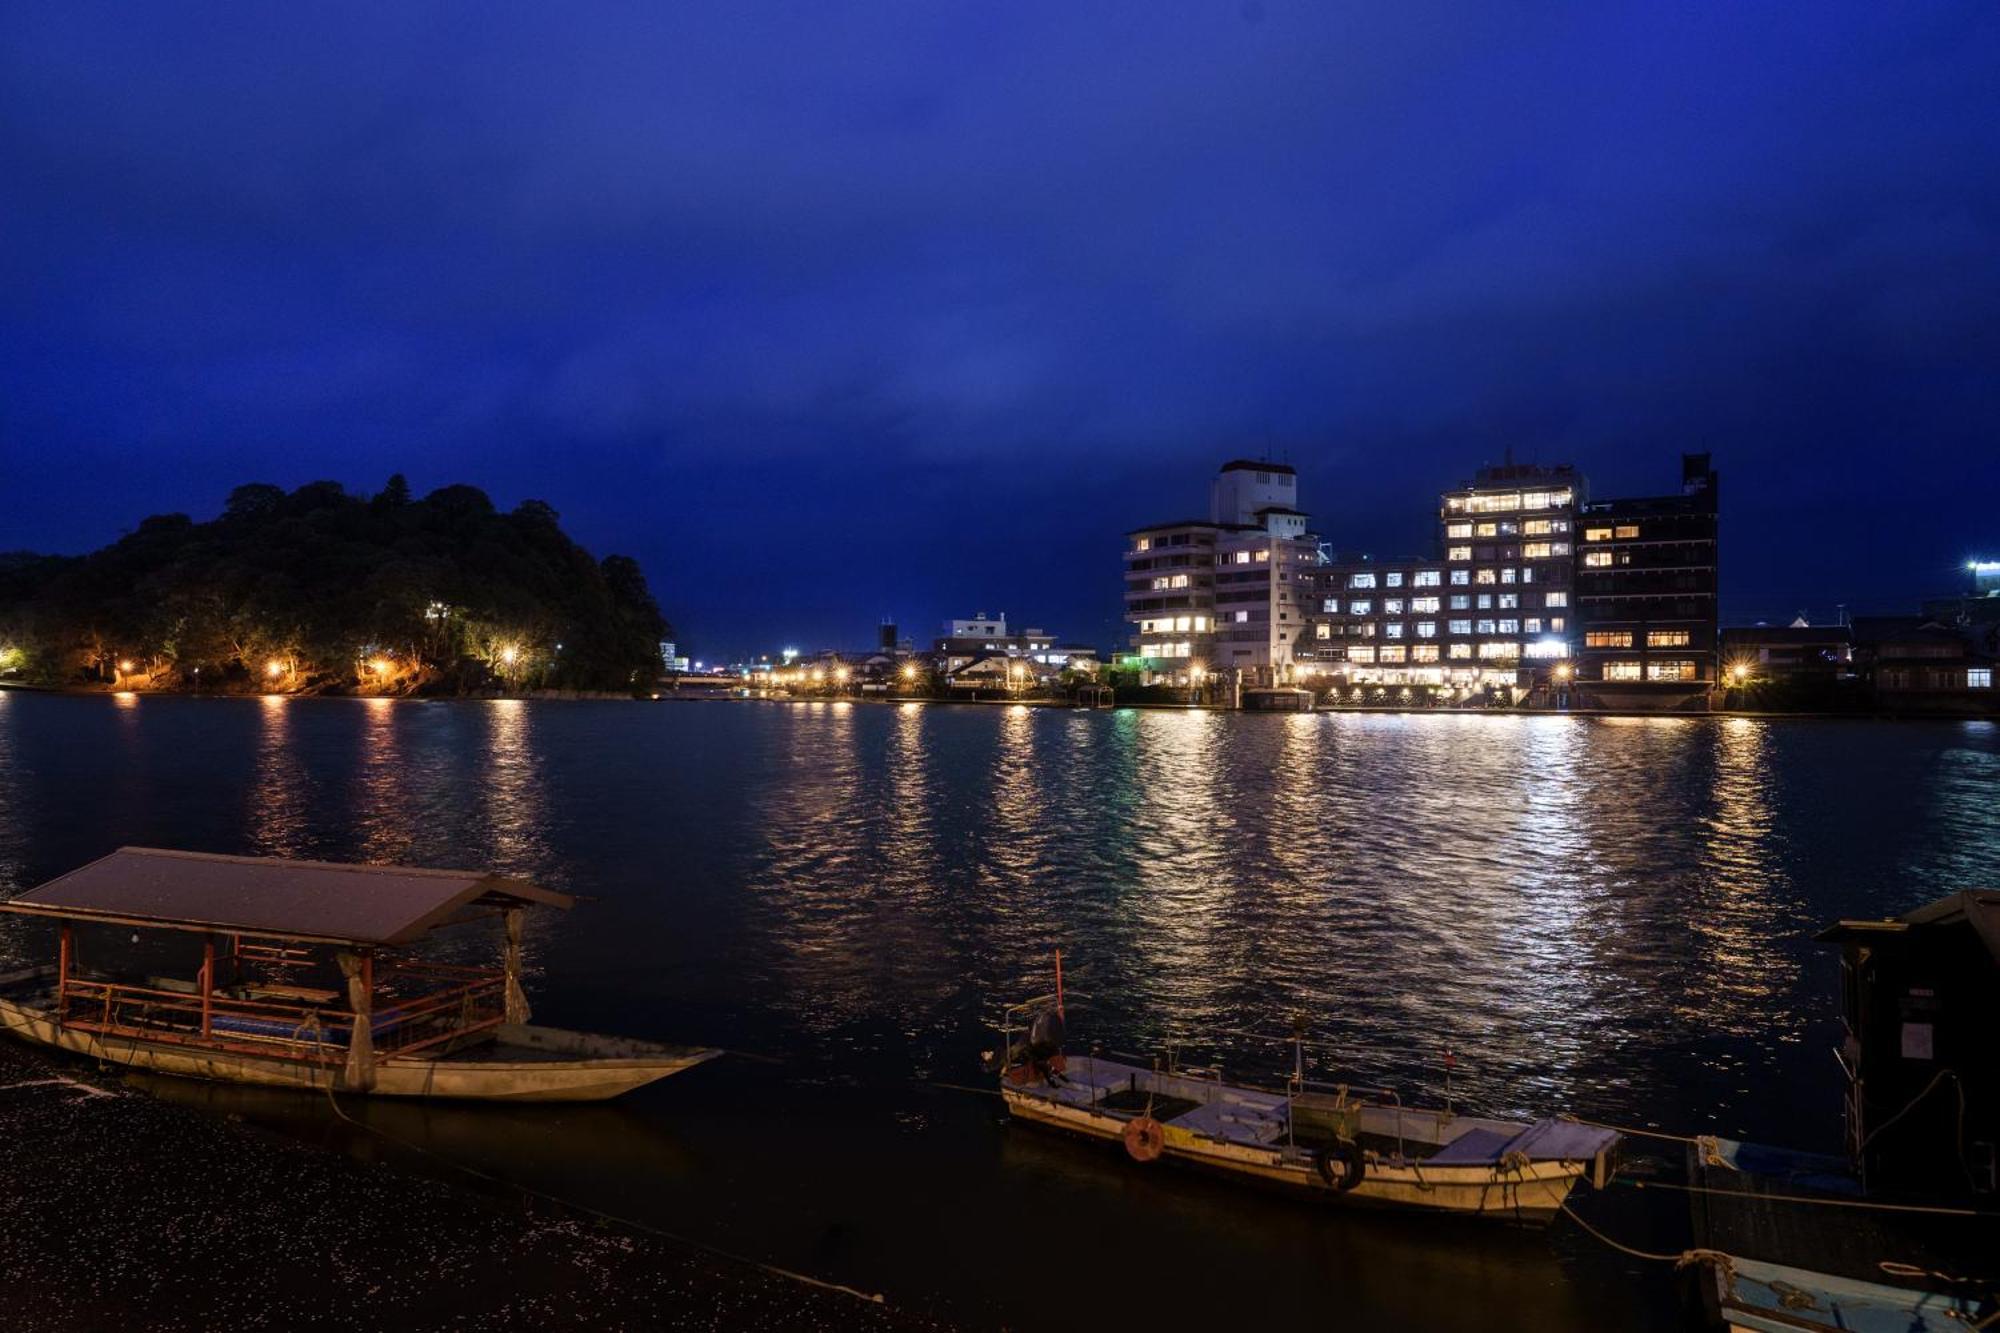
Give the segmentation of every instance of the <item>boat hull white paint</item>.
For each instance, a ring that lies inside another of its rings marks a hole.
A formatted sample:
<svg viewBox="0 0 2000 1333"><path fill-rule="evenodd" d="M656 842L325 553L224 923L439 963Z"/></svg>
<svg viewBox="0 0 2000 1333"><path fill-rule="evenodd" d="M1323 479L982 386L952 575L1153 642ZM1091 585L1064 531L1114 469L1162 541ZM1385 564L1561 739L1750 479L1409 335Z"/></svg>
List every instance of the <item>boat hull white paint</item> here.
<svg viewBox="0 0 2000 1333"><path fill-rule="evenodd" d="M1347 1204L1424 1210L1542 1225L1550 1222L1588 1166L1564 1161L1539 1161L1499 1166L1484 1164L1426 1167L1420 1162L1402 1166L1370 1161L1358 1186L1344 1192L1326 1182L1311 1163L1278 1148L1230 1142L1167 1123L1162 1124L1165 1143L1164 1157ZM1001 1091L1011 1114L1024 1120L1104 1140L1120 1140L1131 1117L1058 1102L1008 1086Z"/></svg>
<svg viewBox="0 0 2000 1333"><path fill-rule="evenodd" d="M380 1096L533 1102L603 1101L677 1073L721 1054L710 1048L670 1047L538 1027L502 1027L494 1045L445 1057L392 1057L377 1061L373 1088L349 1087L341 1063L322 1064L58 1027L46 1011L0 996L0 1026L23 1039L106 1063L152 1072L221 1082ZM523 1058L507 1059L509 1049L519 1050ZM587 1054L593 1048L625 1054Z"/></svg>

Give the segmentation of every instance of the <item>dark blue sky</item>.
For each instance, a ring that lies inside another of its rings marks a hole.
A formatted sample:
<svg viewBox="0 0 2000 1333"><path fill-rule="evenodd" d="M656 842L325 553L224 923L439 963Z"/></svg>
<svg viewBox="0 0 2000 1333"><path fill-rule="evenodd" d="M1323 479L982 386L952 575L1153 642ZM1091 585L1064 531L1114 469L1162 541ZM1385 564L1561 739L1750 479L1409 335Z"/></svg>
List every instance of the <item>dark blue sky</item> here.
<svg viewBox="0 0 2000 1333"><path fill-rule="evenodd" d="M702 652L865 641L882 613L926 634L938 617L987 609L1108 644L1116 639L1119 533L1202 507L1214 462L1267 449L1301 468L1304 506L1342 548L1427 550L1437 490L1503 454L1580 463L1599 494L1672 490L1681 449L1712 449L1725 480L1725 614L1737 619L1901 604L1954 585L1963 559L2000 543L2000 5L1430 5L1254 0L1207 4L730 4L715 5L13 6L0 12L0 549L87 550L160 510L211 516L236 482L335 479L369 492L399 469L421 490L456 481L551 502L586 545L640 557L666 610Z"/></svg>

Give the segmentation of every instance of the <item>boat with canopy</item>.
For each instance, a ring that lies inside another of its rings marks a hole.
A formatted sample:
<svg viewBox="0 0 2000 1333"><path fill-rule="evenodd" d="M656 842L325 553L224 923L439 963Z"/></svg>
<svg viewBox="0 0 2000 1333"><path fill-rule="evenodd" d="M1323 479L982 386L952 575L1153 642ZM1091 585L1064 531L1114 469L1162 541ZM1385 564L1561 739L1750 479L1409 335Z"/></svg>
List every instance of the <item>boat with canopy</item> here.
<svg viewBox="0 0 2000 1333"><path fill-rule="evenodd" d="M1303 1034L1293 1035L1293 1070L1280 1088L1226 1081L1221 1069L1068 1054L1063 1050L1067 1017L1058 955L1055 992L1006 1008L1001 1021L1000 1091L1011 1115L1028 1122L1118 1143L1139 1164L1171 1159L1330 1200L1546 1225L1584 1177L1601 1189L1614 1172L1618 1132L1561 1118L1517 1121L1462 1115L1452 1109L1405 1106L1394 1091L1306 1080Z"/></svg>
<svg viewBox="0 0 2000 1333"><path fill-rule="evenodd" d="M387 1096L549 1101L606 1100L719 1055L709 1048L660 1044L532 1025L521 978L524 916L530 908L569 909L574 898L527 881L488 872L347 864L127 847L0 904L0 912L56 923L56 963L0 975L0 1024L20 1038L113 1064L203 1079ZM434 934L481 922L498 924L503 936L500 966L444 960L416 948Z"/></svg>

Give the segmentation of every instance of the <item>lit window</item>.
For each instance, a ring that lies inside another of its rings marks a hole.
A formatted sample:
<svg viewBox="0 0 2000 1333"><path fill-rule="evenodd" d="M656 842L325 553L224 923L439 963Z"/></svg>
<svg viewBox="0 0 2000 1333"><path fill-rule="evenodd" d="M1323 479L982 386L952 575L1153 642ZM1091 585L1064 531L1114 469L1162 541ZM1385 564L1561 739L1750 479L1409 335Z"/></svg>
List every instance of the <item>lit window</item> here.
<svg viewBox="0 0 2000 1333"><path fill-rule="evenodd" d="M1471 548L1467 546L1454 546L1447 549L1447 559L1451 561L1469 561L1471 557Z"/></svg>
<svg viewBox="0 0 2000 1333"><path fill-rule="evenodd" d="M1513 609L1519 607L1519 593L1503 593L1498 596L1498 609Z"/></svg>
<svg viewBox="0 0 2000 1333"><path fill-rule="evenodd" d="M1656 681L1692 681L1698 678L1696 663L1686 660L1668 660L1647 662L1647 678Z"/></svg>
<svg viewBox="0 0 2000 1333"><path fill-rule="evenodd" d="M1637 525L1618 525L1615 530L1615 538L1619 540L1633 540L1639 537L1640 531Z"/></svg>
<svg viewBox="0 0 2000 1333"><path fill-rule="evenodd" d="M1459 569L1450 571L1450 582L1452 586L1466 586L1470 581L1470 570Z"/></svg>
<svg viewBox="0 0 2000 1333"><path fill-rule="evenodd" d="M1403 637L1404 626L1403 622L1390 622L1385 624L1384 635L1390 639L1399 639Z"/></svg>
<svg viewBox="0 0 2000 1333"><path fill-rule="evenodd" d="M1521 496L1521 507L1525 509L1544 509L1550 507L1551 497L1549 493L1543 492L1527 492Z"/></svg>
<svg viewBox="0 0 2000 1333"><path fill-rule="evenodd" d="M1315 636L1320 639L1326 639L1330 638L1330 625L1325 622L1318 622L1315 627Z"/></svg>
<svg viewBox="0 0 2000 1333"><path fill-rule="evenodd" d="M1439 649L1437 645L1416 645L1411 650L1411 660L1418 663L1427 662L1434 663L1439 661Z"/></svg>
<svg viewBox="0 0 2000 1333"><path fill-rule="evenodd" d="M1471 621L1463 619L1448 620L1448 633L1452 635L1467 635L1472 632Z"/></svg>
<svg viewBox="0 0 2000 1333"><path fill-rule="evenodd" d="M1569 543L1560 541L1551 543L1551 550L1553 555L1559 557L1568 556L1571 552L1571 547Z"/></svg>
<svg viewBox="0 0 2000 1333"><path fill-rule="evenodd" d="M1465 643L1453 643L1448 646L1448 656L1452 659L1469 659L1472 655L1472 645Z"/></svg>
<svg viewBox="0 0 2000 1333"><path fill-rule="evenodd" d="M1613 562L1612 553L1605 551L1586 552L1583 558L1584 566L1592 568L1602 568L1611 566Z"/></svg>
<svg viewBox="0 0 2000 1333"><path fill-rule="evenodd" d="M1325 613L1336 614L1339 612L1341 604L1338 598L1324 599L1322 608Z"/></svg>
<svg viewBox="0 0 2000 1333"><path fill-rule="evenodd" d="M1255 560L1259 562L1268 562L1270 554L1269 549L1260 549L1255 552Z"/></svg>
<svg viewBox="0 0 2000 1333"><path fill-rule="evenodd" d="M1189 632L1193 627L1191 617L1183 616L1176 619L1172 627L1175 630L1181 632Z"/></svg>
<svg viewBox="0 0 2000 1333"><path fill-rule="evenodd" d="M1585 527L1583 534L1583 540L1587 542L1611 541L1613 529L1609 527Z"/></svg>
<svg viewBox="0 0 2000 1333"><path fill-rule="evenodd" d="M1551 557L1551 543L1545 542L1530 542L1523 545L1522 556L1526 559L1545 559Z"/></svg>
<svg viewBox="0 0 2000 1333"><path fill-rule="evenodd" d="M1192 619L1194 632L1206 632L1210 627L1210 619L1205 616L1197 616ZM1048 644L1042 644L1037 647L1047 648Z"/></svg>
<svg viewBox="0 0 2000 1333"><path fill-rule="evenodd" d="M1479 594L1476 599L1476 605L1477 609L1484 610L1492 609L1493 601L1493 594Z"/></svg>
<svg viewBox="0 0 2000 1333"><path fill-rule="evenodd" d="M1991 688L1993 675L1992 668L1967 668L1966 688L1970 689L1981 688Z"/></svg>
<svg viewBox="0 0 2000 1333"><path fill-rule="evenodd" d="M1446 506L1450 512L1463 512L1466 508L1467 502L1465 497L1457 496L1447 497Z"/></svg>
<svg viewBox="0 0 2000 1333"><path fill-rule="evenodd" d="M1360 663L1373 663L1375 659L1375 647L1364 645L1354 645L1347 648L1348 661Z"/></svg>
<svg viewBox="0 0 2000 1333"><path fill-rule="evenodd" d="M1512 584L1516 582L1517 574L1516 570L1511 567L1500 570L1501 577L1500 581L1504 584Z"/></svg>
<svg viewBox="0 0 2000 1333"><path fill-rule="evenodd" d="M1635 681L1642 678L1641 665L1637 660L1617 660L1603 663L1603 679L1610 681Z"/></svg>
<svg viewBox="0 0 2000 1333"><path fill-rule="evenodd" d="M1465 506L1469 513L1491 513L1514 512L1522 508L1523 497L1517 492L1498 495L1475 495L1468 498Z"/></svg>
<svg viewBox="0 0 2000 1333"><path fill-rule="evenodd" d="M1239 564L1247 564L1251 562L1251 554L1246 550L1233 552L1232 562Z"/></svg>
<svg viewBox="0 0 2000 1333"><path fill-rule="evenodd" d="M1150 585L1153 590L1164 590L1170 586L1170 580L1166 577L1162 576L1153 578Z"/></svg>
<svg viewBox="0 0 2000 1333"><path fill-rule="evenodd" d="M1628 631L1587 631L1584 637L1586 647L1596 649L1632 648L1632 634Z"/></svg>
<svg viewBox="0 0 2000 1333"><path fill-rule="evenodd" d="M1384 599L1383 609L1385 615L1399 615L1403 613L1404 603L1402 598Z"/></svg>
<svg viewBox="0 0 2000 1333"><path fill-rule="evenodd" d="M1436 637L1436 621L1418 621L1415 626L1417 637L1427 639Z"/></svg>
<svg viewBox="0 0 2000 1333"><path fill-rule="evenodd" d="M1238 610L1233 613L1233 618L1236 623L1247 623L1250 618L1250 613L1246 610Z"/></svg>
<svg viewBox="0 0 2000 1333"><path fill-rule="evenodd" d="M1373 602L1369 599L1359 599L1349 602L1349 613L1355 615L1366 615L1371 613Z"/></svg>
<svg viewBox="0 0 2000 1333"><path fill-rule="evenodd" d="M1375 573L1357 573L1349 576L1348 587L1352 589L1371 589L1377 586Z"/></svg>
<svg viewBox="0 0 2000 1333"><path fill-rule="evenodd" d="M1402 664L1406 658L1406 651L1404 647L1399 646L1384 646L1379 651L1379 661L1386 664Z"/></svg>
<svg viewBox="0 0 2000 1333"><path fill-rule="evenodd" d="M1170 587L1176 589L1180 589L1188 587L1190 583L1189 576L1184 574L1173 576L1170 582Z"/></svg>
<svg viewBox="0 0 2000 1333"><path fill-rule="evenodd" d="M1567 591L1551 590L1544 595L1544 605L1550 608L1567 607Z"/></svg>
<svg viewBox="0 0 2000 1333"><path fill-rule="evenodd" d="M1401 571L1394 571L1384 574L1384 586L1393 588L1403 586L1404 577Z"/></svg>
<svg viewBox="0 0 2000 1333"><path fill-rule="evenodd" d="M1518 619L1503 619L1498 621L1498 632L1502 634L1516 634L1520 632Z"/></svg>
<svg viewBox="0 0 2000 1333"><path fill-rule="evenodd" d="M1434 613L1440 609L1440 599L1436 596L1425 596L1410 599L1410 610L1419 613Z"/></svg>
<svg viewBox="0 0 2000 1333"><path fill-rule="evenodd" d="M1413 586L1422 587L1435 587L1440 585L1440 572L1435 570L1416 571L1412 579Z"/></svg>
<svg viewBox="0 0 2000 1333"><path fill-rule="evenodd" d="M1551 520L1545 519L1526 520L1522 526L1523 534L1529 536L1549 535L1553 530L1553 524Z"/></svg>
<svg viewBox="0 0 2000 1333"><path fill-rule="evenodd" d="M1520 581L1523 583L1530 583L1534 582L1534 569L1531 567L1524 567L1521 572L1521 577Z"/></svg>
<svg viewBox="0 0 2000 1333"><path fill-rule="evenodd" d="M1655 648L1688 647L1691 641L1690 632L1685 630L1652 630L1647 633L1647 647Z"/></svg>
<svg viewBox="0 0 2000 1333"><path fill-rule="evenodd" d="M1449 597L1449 606L1451 610L1465 610L1470 608L1472 600L1469 594L1454 594Z"/></svg>
<svg viewBox="0 0 2000 1333"><path fill-rule="evenodd" d="M1565 628L1565 618L1561 617L1552 617L1549 621L1549 626L1551 631L1557 633L1563 632Z"/></svg>
<svg viewBox="0 0 2000 1333"><path fill-rule="evenodd" d="M1447 524L1446 531L1447 538L1453 539L1470 538L1473 534L1474 529L1472 523L1462 522L1455 522Z"/></svg>
<svg viewBox="0 0 2000 1333"><path fill-rule="evenodd" d="M1478 569L1475 573L1475 582L1482 585L1491 585L1497 582L1497 572L1491 567Z"/></svg>
<svg viewBox="0 0 2000 1333"><path fill-rule="evenodd" d="M1488 641L1480 643L1478 655L1482 658L1489 659L1511 660L1518 659L1520 652L1518 643L1503 641Z"/></svg>
<svg viewBox="0 0 2000 1333"><path fill-rule="evenodd" d="M1144 552L1150 550L1152 544L1150 538L1138 538L1135 544L1135 550L1139 552Z"/></svg>
<svg viewBox="0 0 2000 1333"><path fill-rule="evenodd" d="M1475 527L1475 535L1482 537L1493 537L1498 535L1498 524L1491 522L1482 522Z"/></svg>
<svg viewBox="0 0 2000 1333"><path fill-rule="evenodd" d="M1540 633L1542 621L1538 618L1530 617L1523 620L1524 633L1532 634Z"/></svg>
<svg viewBox="0 0 2000 1333"><path fill-rule="evenodd" d="M1495 633L1495 622L1489 618L1476 621L1476 632L1483 635L1489 635Z"/></svg>

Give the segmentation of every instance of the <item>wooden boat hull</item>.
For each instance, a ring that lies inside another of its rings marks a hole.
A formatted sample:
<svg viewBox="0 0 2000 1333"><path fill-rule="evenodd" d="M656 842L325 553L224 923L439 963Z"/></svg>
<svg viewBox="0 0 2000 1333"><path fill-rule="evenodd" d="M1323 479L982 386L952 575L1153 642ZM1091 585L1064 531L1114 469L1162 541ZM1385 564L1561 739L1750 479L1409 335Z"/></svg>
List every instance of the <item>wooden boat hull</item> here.
<svg viewBox="0 0 2000 1333"><path fill-rule="evenodd" d="M1162 1093L1195 1100L1180 1103L1197 1109L1184 1116L1160 1116L1161 1157L1335 1202L1481 1217L1535 1224L1550 1222L1580 1178L1609 1171L1608 1146L1578 1161L1527 1153L1495 1153L1479 1160L1427 1160L1421 1155L1369 1154L1358 1183L1342 1189L1344 1172L1325 1173L1313 1153L1280 1137L1284 1097L1147 1071L1094 1058L1074 1057L1061 1089L1004 1081L1001 1092L1011 1115L1028 1122L1104 1140L1121 1140L1136 1114L1130 1105L1113 1109L1099 1093L1123 1079L1151 1081ZM1496 1139L1532 1127L1411 1109L1379 1107L1362 1112L1362 1128L1385 1138L1442 1143L1474 1132ZM1240 1127L1247 1119L1261 1122L1261 1135L1228 1130L1232 1120Z"/></svg>
<svg viewBox="0 0 2000 1333"><path fill-rule="evenodd" d="M576 1102L606 1100L684 1070L720 1054L715 1049L666 1046L533 1026L502 1025L494 1042L439 1057L415 1056L379 1060L373 1088L349 1087L340 1063L327 1064L58 1027L46 1011L0 995L0 1026L21 1038L98 1061L146 1071L214 1081L349 1094L522 1102Z"/></svg>

